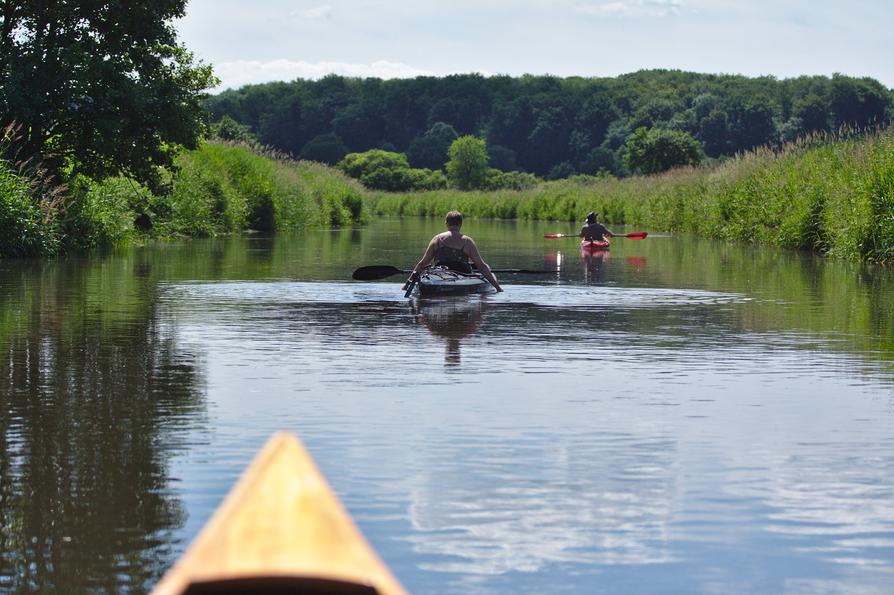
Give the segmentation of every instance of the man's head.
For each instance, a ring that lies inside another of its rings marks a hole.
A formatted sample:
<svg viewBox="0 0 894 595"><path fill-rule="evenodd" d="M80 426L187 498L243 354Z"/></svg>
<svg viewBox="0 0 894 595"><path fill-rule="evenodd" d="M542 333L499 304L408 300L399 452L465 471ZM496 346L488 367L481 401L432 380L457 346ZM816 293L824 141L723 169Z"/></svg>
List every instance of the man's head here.
<svg viewBox="0 0 894 595"><path fill-rule="evenodd" d="M597 218L595 212L591 212L587 214L586 219L586 223L591 224L597 222Z"/></svg>
<svg viewBox="0 0 894 595"><path fill-rule="evenodd" d="M460 228L463 222L463 218L462 214L458 211L451 211L446 214L446 219L445 219L447 228L452 227Z"/></svg>

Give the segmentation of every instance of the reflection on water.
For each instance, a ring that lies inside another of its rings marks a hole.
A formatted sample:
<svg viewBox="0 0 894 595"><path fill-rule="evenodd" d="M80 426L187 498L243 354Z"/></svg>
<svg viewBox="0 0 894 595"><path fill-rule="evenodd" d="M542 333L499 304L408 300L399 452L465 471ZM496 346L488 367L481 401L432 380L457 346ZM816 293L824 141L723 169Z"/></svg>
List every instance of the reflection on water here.
<svg viewBox="0 0 894 595"><path fill-rule="evenodd" d="M0 417L0 585L6 591L28 591L102 589L107 590L140 589L164 570L172 539L183 524L184 510L168 488L167 463L175 449L186 447L185 432L203 419L196 356L178 351L175 329L158 314L144 262L126 280L107 287L102 266L82 269L67 266L46 278L27 270L16 285L3 285L4 308L14 307L27 326L7 325L0 367L0 391L3 407ZM104 293L109 288L119 292L112 297Z"/></svg>
<svg viewBox="0 0 894 595"><path fill-rule="evenodd" d="M608 280L606 267L611 265L611 252L607 250L599 251L592 251L581 249L580 254L582 263L583 283L588 284L603 284Z"/></svg>
<svg viewBox="0 0 894 595"><path fill-rule="evenodd" d="M268 434L281 428L299 433L371 542L406 585L418 593L582 592L679 593L779 592L888 593L894 577L894 274L800 255L671 238L615 243L610 254L587 256L549 244L535 225L469 221L470 231L494 267L558 268L556 275L502 276L504 294L405 301L398 282L348 282L351 269L367 263L411 263L440 222L379 222L368 230L316 232L298 236L230 238L146 248L88 262L0 263L0 385L3 440L0 455L0 590L143 590L183 550Z"/></svg>
<svg viewBox="0 0 894 595"><path fill-rule="evenodd" d="M455 477L419 478L410 498L410 517L415 533L409 539L417 553L433 558L424 567L434 571L475 575L497 575L509 572L536 572L551 564L622 565L666 564L675 561L667 540L676 493L674 443L665 438L600 433L590 437L575 437L573 447L602 453L598 461L583 463L564 443L549 449L523 444L516 445L479 443L449 447L459 461L472 456L476 465L463 465ZM518 471L510 471L519 459L537 470L537 481L525 480Z"/></svg>
<svg viewBox="0 0 894 595"><path fill-rule="evenodd" d="M480 328L488 302L479 296L461 296L457 297L427 298L413 299L412 308L418 319L434 336L442 337L445 341L444 363L446 367L460 366L461 360L460 345L463 338L473 335Z"/></svg>
<svg viewBox="0 0 894 595"><path fill-rule="evenodd" d="M853 566L856 572L872 567L887 571L894 578L891 555L894 550L894 492L890 483L894 465L890 453L867 451L859 445L830 443L801 445L800 452L773 460L775 483L767 500L774 512L769 515L767 531L783 534L802 542L801 551L820 557L828 563ZM829 478L828 462L815 451L836 447L857 452L847 458L849 465L838 470L834 479Z"/></svg>

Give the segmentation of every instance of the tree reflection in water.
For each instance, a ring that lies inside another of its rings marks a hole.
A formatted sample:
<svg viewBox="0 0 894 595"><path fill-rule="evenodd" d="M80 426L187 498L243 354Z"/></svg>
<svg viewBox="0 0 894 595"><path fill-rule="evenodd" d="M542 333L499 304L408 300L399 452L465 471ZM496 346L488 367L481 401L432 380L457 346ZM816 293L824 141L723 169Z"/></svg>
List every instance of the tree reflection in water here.
<svg viewBox="0 0 894 595"><path fill-rule="evenodd" d="M461 340L477 333L481 325L487 306L486 300L476 296L457 296L435 299L417 299L412 302L412 306L417 322L421 322L433 335L445 339L445 350L444 363L445 367L458 367L461 363Z"/></svg>
<svg viewBox="0 0 894 595"><path fill-rule="evenodd" d="M104 260L88 267L75 263L18 272L15 279L0 275L0 356L0 393L3 405L0 422L0 589L12 591L141 591L157 579L170 559L175 533L184 523L184 512L169 486L168 466L172 452L183 447L185 430L193 428L204 407L197 363L191 354L179 350L172 325L160 320L150 264L135 262L132 276L115 275L111 288Z"/></svg>

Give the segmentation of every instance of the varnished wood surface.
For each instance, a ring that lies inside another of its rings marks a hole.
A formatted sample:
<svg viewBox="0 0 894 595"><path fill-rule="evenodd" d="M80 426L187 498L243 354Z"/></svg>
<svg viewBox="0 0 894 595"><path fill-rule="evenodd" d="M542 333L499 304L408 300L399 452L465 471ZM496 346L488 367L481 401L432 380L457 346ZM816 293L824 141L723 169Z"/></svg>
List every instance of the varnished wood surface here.
<svg viewBox="0 0 894 595"><path fill-rule="evenodd" d="M367 543L336 497L309 455L293 434L280 433L273 436L229 494L181 559L163 578L153 591L154 595L171 595L185 593L237 592L251 590L271 591L348 592L371 592L370 587L382 595L406 593Z"/></svg>

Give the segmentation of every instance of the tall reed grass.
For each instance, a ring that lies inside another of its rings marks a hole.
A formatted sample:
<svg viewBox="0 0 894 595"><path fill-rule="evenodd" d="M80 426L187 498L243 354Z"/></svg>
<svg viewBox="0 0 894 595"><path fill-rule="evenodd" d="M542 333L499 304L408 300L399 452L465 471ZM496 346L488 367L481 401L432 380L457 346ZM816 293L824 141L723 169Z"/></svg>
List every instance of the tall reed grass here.
<svg viewBox="0 0 894 595"><path fill-rule="evenodd" d="M222 142L208 142L197 150L184 153L177 161L178 170L172 181L170 228L175 233L200 236L249 228L264 231L287 228L340 226L363 222L364 206L361 187L338 171L315 163L291 160L281 154L245 145Z"/></svg>
<svg viewBox="0 0 894 595"><path fill-rule="evenodd" d="M447 190L410 194L369 193L370 208L377 214L439 216L454 208L471 217L579 222L591 210L608 223L640 226L646 229L691 233L709 237L742 240L879 262L894 262L894 127L860 136L811 136L777 150L762 148L729 160L717 166L678 169L658 175L618 179L610 177L582 177L543 183L530 190L485 192Z"/></svg>
<svg viewBox="0 0 894 595"><path fill-rule="evenodd" d="M0 256L43 256L55 254L59 247L59 212L65 190L64 186L57 183L47 172L41 163L33 158L20 156L22 141L20 126L13 122L0 129Z"/></svg>

